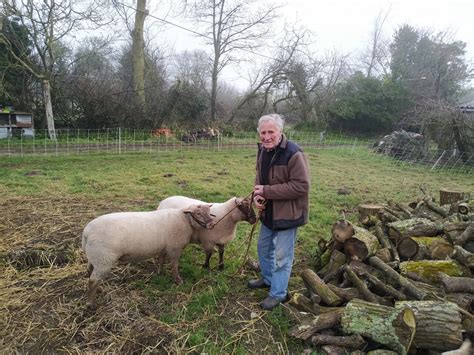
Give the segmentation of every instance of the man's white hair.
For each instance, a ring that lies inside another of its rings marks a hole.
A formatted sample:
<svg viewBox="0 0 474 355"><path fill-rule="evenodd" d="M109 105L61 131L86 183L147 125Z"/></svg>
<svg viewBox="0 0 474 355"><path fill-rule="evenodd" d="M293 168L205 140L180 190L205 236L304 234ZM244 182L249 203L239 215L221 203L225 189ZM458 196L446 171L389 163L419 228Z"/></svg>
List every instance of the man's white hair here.
<svg viewBox="0 0 474 355"><path fill-rule="evenodd" d="M268 114L260 117L260 119L258 121L257 130L259 133L261 124L271 121L275 123L280 130L281 131L283 131L284 121L283 117L279 114Z"/></svg>

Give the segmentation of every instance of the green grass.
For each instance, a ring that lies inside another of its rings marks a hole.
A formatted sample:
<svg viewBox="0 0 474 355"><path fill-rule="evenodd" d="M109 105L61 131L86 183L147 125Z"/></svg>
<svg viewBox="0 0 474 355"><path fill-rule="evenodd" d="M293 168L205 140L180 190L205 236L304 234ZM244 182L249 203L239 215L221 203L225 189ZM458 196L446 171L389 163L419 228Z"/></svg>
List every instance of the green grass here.
<svg viewBox="0 0 474 355"><path fill-rule="evenodd" d="M100 203L97 215L115 210L148 210L156 208L160 200L171 195L184 195L208 201L222 202L233 196L245 196L252 190L255 170L255 150L248 149L239 151L211 152L180 151L151 154L98 155L54 157L3 158L0 164L0 202L17 197L45 197L56 198L76 196L89 201L90 207ZM248 291L245 286L246 279L256 276L251 273L235 275L240 266L246 246L244 242L250 230L249 224L239 224L236 239L227 247L225 258L226 267L224 271L207 271L200 267L204 260L204 254L198 246L190 246L184 251L180 264L183 285L174 285L169 272L164 275L154 275L146 281L140 279L132 281L130 287L157 309L157 317L161 322L178 327L182 352L210 353L246 353L259 350L278 353L282 348L291 353L301 353L305 347L302 343L286 336L292 324L281 308L264 314L252 326L256 328L249 334L245 333L244 321L251 322L250 311L259 312L258 303L266 294L262 291ZM317 253L317 242L320 238L329 239L331 225L338 219L344 217L353 221L357 220L357 205L364 202L385 202L389 199L407 203L421 196L420 184L437 199L440 187L448 187L473 193L474 181L471 175L445 171L431 171L427 168L398 163L361 149L308 150L312 176L310 220L309 224L299 229L294 275L290 283L290 290L301 284L297 274L301 269L314 266ZM251 257L256 258L256 235L252 242ZM338 195L338 190L344 187L351 192L347 195ZM217 264L217 254L211 260L211 267ZM252 341L259 343L257 349Z"/></svg>

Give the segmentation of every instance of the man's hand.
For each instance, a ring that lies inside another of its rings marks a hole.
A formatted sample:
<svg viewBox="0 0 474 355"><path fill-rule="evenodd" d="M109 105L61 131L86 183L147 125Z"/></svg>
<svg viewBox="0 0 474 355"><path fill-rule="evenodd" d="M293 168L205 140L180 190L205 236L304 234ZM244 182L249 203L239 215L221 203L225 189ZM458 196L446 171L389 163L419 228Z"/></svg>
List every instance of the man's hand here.
<svg viewBox="0 0 474 355"><path fill-rule="evenodd" d="M261 210L265 209L266 200L263 196L263 189L264 189L263 185L256 185L254 188L254 203L257 209Z"/></svg>

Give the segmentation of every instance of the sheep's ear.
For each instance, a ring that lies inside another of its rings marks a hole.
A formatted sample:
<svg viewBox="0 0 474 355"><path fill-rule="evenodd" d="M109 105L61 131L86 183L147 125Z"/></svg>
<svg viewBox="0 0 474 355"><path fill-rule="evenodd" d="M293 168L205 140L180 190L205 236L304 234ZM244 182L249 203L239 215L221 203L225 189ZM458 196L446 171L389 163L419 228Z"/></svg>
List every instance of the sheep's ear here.
<svg viewBox="0 0 474 355"><path fill-rule="evenodd" d="M183 209L183 213L187 214L194 213L196 208L194 207L196 206L190 206L184 210Z"/></svg>
<svg viewBox="0 0 474 355"><path fill-rule="evenodd" d="M235 198L235 204L238 205L242 203L243 199L241 198Z"/></svg>

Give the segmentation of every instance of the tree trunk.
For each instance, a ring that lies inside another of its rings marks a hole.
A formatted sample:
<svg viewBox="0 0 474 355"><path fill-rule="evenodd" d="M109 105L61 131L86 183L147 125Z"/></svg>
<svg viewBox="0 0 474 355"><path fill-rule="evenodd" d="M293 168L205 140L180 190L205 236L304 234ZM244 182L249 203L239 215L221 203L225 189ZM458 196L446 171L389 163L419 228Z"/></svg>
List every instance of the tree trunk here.
<svg viewBox="0 0 474 355"><path fill-rule="evenodd" d="M413 346L419 349L426 349L438 351L444 351L456 349L462 344L462 330L461 317L458 311L458 306L451 302L427 301L401 301L396 303L395 308L403 308L408 307L413 310L416 321L416 331L413 341Z"/></svg>
<svg viewBox="0 0 474 355"><path fill-rule="evenodd" d="M216 44L214 45L215 49L214 61L213 65L211 81L211 87L210 110L210 116L211 122L215 122L216 120L217 99L218 79L218 68L220 57L218 50L219 52L219 50Z"/></svg>
<svg viewBox="0 0 474 355"><path fill-rule="evenodd" d="M51 93L50 84L49 80L45 79L42 80L43 95L45 111L45 115L47 124L48 133L51 140L55 141L57 140L56 136L54 119L51 100Z"/></svg>
<svg viewBox="0 0 474 355"><path fill-rule="evenodd" d="M383 206L382 205L374 204L359 204L358 207L359 216L359 220L362 224L364 220L366 220L367 215L368 216L376 216L380 213L379 212L383 210Z"/></svg>
<svg viewBox="0 0 474 355"><path fill-rule="evenodd" d="M144 38L143 36L145 19L147 15L146 4L146 0L137 0L137 10L135 14L135 26L133 32L132 50L133 72L133 80L134 90L137 108L140 113L139 117L145 113L146 106L145 86L144 82L145 78L144 69L145 65L144 54Z"/></svg>
<svg viewBox="0 0 474 355"><path fill-rule="evenodd" d="M453 190L445 188L441 188L439 191L440 197L440 205L445 205L454 203L465 199L469 194L466 193L461 191Z"/></svg>
<svg viewBox="0 0 474 355"><path fill-rule="evenodd" d="M401 308L396 308L379 305L356 299L354 299L347 304L341 319L341 324L344 332L348 334L359 334L386 346L400 354L407 354L411 344L416 328L414 313L409 307Z"/></svg>

